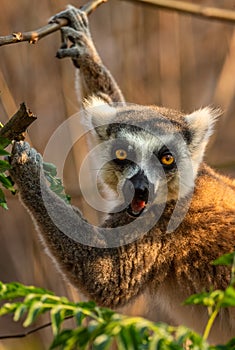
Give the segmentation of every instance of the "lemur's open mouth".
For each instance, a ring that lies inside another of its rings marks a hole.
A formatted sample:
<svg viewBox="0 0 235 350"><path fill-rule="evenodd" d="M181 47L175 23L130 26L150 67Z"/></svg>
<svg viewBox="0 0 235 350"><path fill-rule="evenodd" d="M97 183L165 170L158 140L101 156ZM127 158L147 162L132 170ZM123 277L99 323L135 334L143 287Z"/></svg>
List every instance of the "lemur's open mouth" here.
<svg viewBox="0 0 235 350"><path fill-rule="evenodd" d="M150 189L151 185L146 176L142 170L139 170L138 173L131 178L127 180L126 181L123 189L125 198L128 204L127 208L127 212L130 216L134 217L138 217L144 210L149 200L150 194Z"/></svg>
<svg viewBox="0 0 235 350"><path fill-rule="evenodd" d="M137 217L142 213L146 206L148 202L149 192L147 188L143 189L145 190L140 189L136 189L135 192L134 196L130 204L129 205L127 210L129 215L136 217Z"/></svg>

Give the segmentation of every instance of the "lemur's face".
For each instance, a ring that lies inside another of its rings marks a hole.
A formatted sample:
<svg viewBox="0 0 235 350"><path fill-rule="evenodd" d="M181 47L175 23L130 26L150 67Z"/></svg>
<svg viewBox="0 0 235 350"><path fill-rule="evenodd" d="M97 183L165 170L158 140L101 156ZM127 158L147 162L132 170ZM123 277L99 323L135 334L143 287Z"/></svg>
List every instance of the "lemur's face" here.
<svg viewBox="0 0 235 350"><path fill-rule="evenodd" d="M187 169L187 173L184 177L182 183L185 188L180 190L185 193L192 189L193 183L192 165L187 147L185 142L180 134L171 138L171 135L162 133L157 136L141 128L135 127L131 125L119 124L116 132L117 125L114 126L108 142L105 142L106 147L104 147L102 157L107 160L101 170L101 175L105 183L115 191L119 192L120 198L123 198L127 204L129 214L133 216L138 216L146 207L154 202L160 203L172 199L177 199L179 190L179 170ZM108 128L112 129L111 124Z"/></svg>
<svg viewBox="0 0 235 350"><path fill-rule="evenodd" d="M100 174L104 182L113 190L119 194L119 198L125 201L128 213L133 216L139 216L146 207L153 203L160 203L186 196L193 188L198 168L201 162L206 144L210 135L215 116L208 108L185 116L169 110L138 106L134 105L117 107L101 104L97 106L97 101L91 105L92 123L95 128L99 141L103 144L101 154L103 161Z"/></svg>

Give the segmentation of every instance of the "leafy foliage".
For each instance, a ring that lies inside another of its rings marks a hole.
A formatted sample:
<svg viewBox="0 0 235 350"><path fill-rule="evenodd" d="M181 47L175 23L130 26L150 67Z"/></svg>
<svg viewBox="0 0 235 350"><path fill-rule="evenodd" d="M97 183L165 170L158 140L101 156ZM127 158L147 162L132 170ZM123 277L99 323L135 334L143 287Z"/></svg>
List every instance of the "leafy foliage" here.
<svg viewBox="0 0 235 350"><path fill-rule="evenodd" d="M17 193L14 187L14 183L10 176L6 173L11 167L11 166L8 160L3 158L11 155L4 149L12 142L6 138L0 137L0 207L5 209L9 209L8 208L4 192L3 193L3 188L10 191L13 194ZM57 195L68 203L70 203L71 197L64 193L64 188L62 184L62 180L57 177L57 172L56 168L53 164L44 162L43 167L45 176L49 183L51 190L57 194Z"/></svg>
<svg viewBox="0 0 235 350"><path fill-rule="evenodd" d="M193 295L188 298L184 303L190 305L188 304L202 305L212 309L219 307L220 308L225 308L231 306L235 306L235 289L231 286L229 286L225 291L219 290L215 290L207 293L205 292Z"/></svg>
<svg viewBox="0 0 235 350"><path fill-rule="evenodd" d="M49 312L54 336L50 349L63 349L67 350L78 349L87 349L92 344L94 350L103 350L108 349L111 343L115 342L120 350L157 349L181 350L187 341L192 341L191 349L209 349L205 341L198 335L192 331L182 326L177 328L162 324L157 324L139 317L129 317L116 313L110 309L97 307L95 303L91 302L86 302L72 303L67 298L55 296L52 292L31 286L25 286L19 283L12 283L6 284L0 283L0 300L8 300L0 309L0 316L13 313L15 322L24 319L23 326L28 327L37 319L39 315ZM73 317L77 326L73 329L67 329L62 326L67 317Z"/></svg>
<svg viewBox="0 0 235 350"><path fill-rule="evenodd" d="M204 339L207 339L214 322L221 308L235 307L235 291L234 287L235 283L235 252L226 254L213 261L212 264L217 265L232 265L231 273L231 277L230 284L225 290L216 290L209 292L204 292L190 296L185 302L186 305L194 304L195 305L202 305L206 307L208 311L209 319L205 328L203 336ZM235 350L235 337L233 342L229 344L229 347L232 343Z"/></svg>
<svg viewBox="0 0 235 350"><path fill-rule="evenodd" d="M15 191L13 182L11 178L6 173L10 168L11 167L8 161L6 160L0 159L0 207L5 208L3 209L8 209L4 192L3 193L3 188L8 189L11 193L15 194L16 191ZM1 137L0 138L0 157L6 156L4 157L11 155L5 149L11 142L11 141L5 138Z"/></svg>
<svg viewBox="0 0 235 350"><path fill-rule="evenodd" d="M104 350L109 349L110 345L115 342L119 350L148 350L160 349L169 350L180 350L184 349L186 344L190 344L190 349L199 350L235 350L235 338L225 345L209 346L201 336L183 326L178 327L174 327L161 323L154 323L139 317L129 317L116 313L110 309L98 307L94 302L82 302L76 303L70 302L67 298L56 296L50 291L32 286L26 286L19 283L14 283L4 284L0 282L0 300L7 300L0 309L0 316L8 314L13 314L14 321L24 320L22 325L25 327L31 326L41 314L50 313L51 324L54 337L50 349L61 349L68 350L79 349L86 350L91 345L93 350ZM226 307L235 305L235 291L231 285L225 292L219 291L214 291L210 293L202 293L191 297L185 302L188 304L199 304L208 307ZM75 321L76 325L74 329L68 329L64 327L64 320L72 317Z"/></svg>
<svg viewBox="0 0 235 350"><path fill-rule="evenodd" d="M212 262L213 265L227 265L232 266L234 263L235 256L235 252L230 253L226 254L225 254L220 257Z"/></svg>
<svg viewBox="0 0 235 350"><path fill-rule="evenodd" d="M67 203L69 204L71 199L71 197L67 194L65 194L63 185L61 179L57 177L57 170L55 165L51 163L44 162L43 165L44 174L46 178L49 183L50 187L50 189L54 192Z"/></svg>

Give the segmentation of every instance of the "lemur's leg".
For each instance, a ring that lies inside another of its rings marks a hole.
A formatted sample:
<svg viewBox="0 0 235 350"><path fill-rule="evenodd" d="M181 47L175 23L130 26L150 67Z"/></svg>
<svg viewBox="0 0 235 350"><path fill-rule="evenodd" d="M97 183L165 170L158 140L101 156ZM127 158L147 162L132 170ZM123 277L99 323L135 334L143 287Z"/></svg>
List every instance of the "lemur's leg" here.
<svg viewBox="0 0 235 350"><path fill-rule="evenodd" d="M86 98L90 96L95 95L101 98L107 102L121 102L125 100L117 84L111 74L103 64L99 56L92 40L88 24L87 15L82 11L75 8L76 7L69 6L69 8L53 17L50 21L56 21L60 18L65 18L68 20L69 26L61 28L62 40L62 44L57 53L57 58L71 57L75 67L79 68L82 82L83 94ZM69 42L73 43L69 48L68 44Z"/></svg>

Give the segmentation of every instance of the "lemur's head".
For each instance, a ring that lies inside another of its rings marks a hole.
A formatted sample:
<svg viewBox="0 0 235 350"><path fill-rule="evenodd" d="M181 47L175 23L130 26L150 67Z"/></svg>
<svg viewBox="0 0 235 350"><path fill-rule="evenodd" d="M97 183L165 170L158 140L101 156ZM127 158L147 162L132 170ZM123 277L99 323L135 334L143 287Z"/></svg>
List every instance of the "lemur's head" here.
<svg viewBox="0 0 235 350"><path fill-rule="evenodd" d="M103 145L101 155L103 162L100 174L104 182L114 191L121 193L127 204L129 215L138 216L149 203L165 201L184 197L192 191L199 167L201 162L218 113L208 108L201 109L188 115L164 108L152 106L148 107L131 104L126 105L122 104L107 105L101 100L93 97L85 106L86 114L94 129L99 142Z"/></svg>

